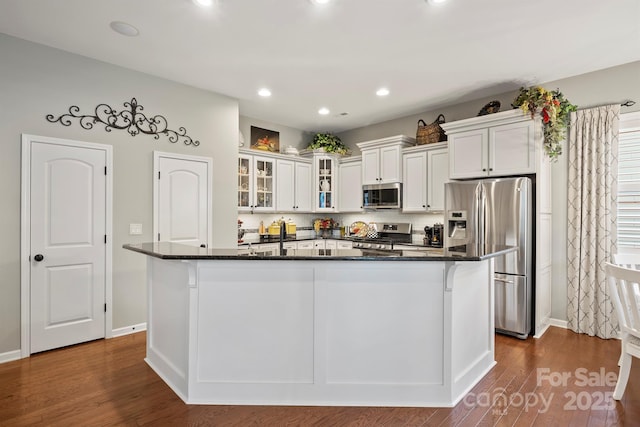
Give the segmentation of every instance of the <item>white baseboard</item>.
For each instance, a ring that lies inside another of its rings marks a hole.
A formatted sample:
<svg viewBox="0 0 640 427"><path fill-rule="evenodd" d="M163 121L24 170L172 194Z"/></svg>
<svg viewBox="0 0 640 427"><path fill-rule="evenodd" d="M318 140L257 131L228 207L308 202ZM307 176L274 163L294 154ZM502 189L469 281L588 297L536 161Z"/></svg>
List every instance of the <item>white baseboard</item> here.
<svg viewBox="0 0 640 427"><path fill-rule="evenodd" d="M147 327L147 322L135 325L131 325L126 327L115 329L112 332L112 337L116 337L146 331ZM17 360L21 359L21 350L15 350L10 352L0 353L0 364Z"/></svg>
<svg viewBox="0 0 640 427"><path fill-rule="evenodd" d="M532 336L537 339L541 338L544 334L549 328L552 325L549 323L547 324L536 334Z"/></svg>
<svg viewBox="0 0 640 427"><path fill-rule="evenodd" d="M3 353L0 353L0 363L4 363L17 360L21 358L21 350L16 350L12 351Z"/></svg>
<svg viewBox="0 0 640 427"><path fill-rule="evenodd" d="M112 336L113 338L130 334L146 331L147 327L146 321L145 323L141 323L136 325L132 325L112 330Z"/></svg>
<svg viewBox="0 0 640 427"><path fill-rule="evenodd" d="M551 318L550 321L550 325L553 326L566 329L568 328L568 321L566 320L555 319Z"/></svg>

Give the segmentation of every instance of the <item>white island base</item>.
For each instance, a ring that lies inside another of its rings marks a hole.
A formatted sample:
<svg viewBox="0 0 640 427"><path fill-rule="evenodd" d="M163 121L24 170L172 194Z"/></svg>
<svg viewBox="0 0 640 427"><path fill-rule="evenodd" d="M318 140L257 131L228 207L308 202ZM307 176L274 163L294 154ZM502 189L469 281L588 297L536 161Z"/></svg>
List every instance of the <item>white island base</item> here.
<svg viewBox="0 0 640 427"><path fill-rule="evenodd" d="M493 259L478 261L386 261L382 262L311 260L166 260L149 256L148 261L149 288L147 363L188 404L391 406L442 407L453 406L494 366Z"/></svg>

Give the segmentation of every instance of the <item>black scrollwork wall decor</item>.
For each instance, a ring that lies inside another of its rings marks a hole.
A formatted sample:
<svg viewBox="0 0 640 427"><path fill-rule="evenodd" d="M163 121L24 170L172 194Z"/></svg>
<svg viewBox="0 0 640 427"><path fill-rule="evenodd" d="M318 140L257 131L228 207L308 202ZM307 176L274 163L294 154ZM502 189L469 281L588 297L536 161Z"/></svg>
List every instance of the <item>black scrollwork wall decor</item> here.
<svg viewBox="0 0 640 427"><path fill-rule="evenodd" d="M186 145L197 146L201 143L187 135L185 127L179 127L177 131L168 128L167 120L161 115L156 115L152 117L147 117L141 112L144 108L138 103L135 97L129 102L124 102L125 109L117 111L106 104L99 104L95 109L93 114L80 114L80 108L74 105L69 108L69 112L56 117L50 113L45 117L49 122L54 123L58 122L64 126L70 126L73 119L79 119L79 123L82 128L89 130L93 128L95 124L101 124L105 126L105 131L109 132L113 129L126 130L132 137L141 134L151 135L157 140L160 134L167 136L170 142L175 143L181 140Z"/></svg>

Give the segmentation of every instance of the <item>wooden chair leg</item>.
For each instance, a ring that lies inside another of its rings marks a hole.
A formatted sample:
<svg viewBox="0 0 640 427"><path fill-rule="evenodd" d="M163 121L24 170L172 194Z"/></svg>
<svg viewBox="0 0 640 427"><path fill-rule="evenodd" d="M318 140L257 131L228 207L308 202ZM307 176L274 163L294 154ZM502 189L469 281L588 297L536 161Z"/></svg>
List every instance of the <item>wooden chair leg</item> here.
<svg viewBox="0 0 640 427"><path fill-rule="evenodd" d="M621 355L622 362L620 368L619 374L616 386L614 390L613 397L616 401L621 399L627 384L630 373L630 371L632 360L632 356L627 353L623 352Z"/></svg>

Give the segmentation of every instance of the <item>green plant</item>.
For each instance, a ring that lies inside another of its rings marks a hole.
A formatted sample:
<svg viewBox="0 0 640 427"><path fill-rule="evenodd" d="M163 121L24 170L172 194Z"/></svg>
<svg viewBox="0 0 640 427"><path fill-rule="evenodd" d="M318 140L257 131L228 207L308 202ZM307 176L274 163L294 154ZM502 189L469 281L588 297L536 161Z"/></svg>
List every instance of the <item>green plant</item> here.
<svg viewBox="0 0 640 427"><path fill-rule="evenodd" d="M310 149L323 149L329 153L335 153L345 155L349 152L348 148L344 145L339 137L330 133L316 133L313 138L312 143L307 147Z"/></svg>
<svg viewBox="0 0 640 427"><path fill-rule="evenodd" d="M532 119L539 110L543 121L544 148L548 156L552 161L556 161L558 157L562 152L561 140L564 140L566 128L569 122L569 116L571 112L576 111L577 106L570 103L559 90L549 91L539 86L535 86L528 88L521 87L518 95L512 104L512 107L521 109L525 113L530 112Z"/></svg>

